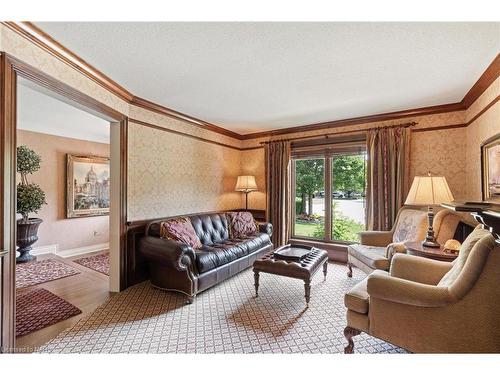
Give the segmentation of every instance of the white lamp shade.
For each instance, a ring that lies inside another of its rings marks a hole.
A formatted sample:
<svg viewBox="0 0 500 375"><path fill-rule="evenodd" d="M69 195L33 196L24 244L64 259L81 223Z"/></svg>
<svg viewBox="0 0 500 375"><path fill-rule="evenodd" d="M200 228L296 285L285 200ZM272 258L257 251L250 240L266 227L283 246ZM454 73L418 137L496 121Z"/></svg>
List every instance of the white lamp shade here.
<svg viewBox="0 0 500 375"><path fill-rule="evenodd" d="M237 191L241 191L245 192L254 191L258 190L257 184L254 176L238 176L238 177L235 189Z"/></svg>
<svg viewBox="0 0 500 375"><path fill-rule="evenodd" d="M446 181L445 177L441 176L416 176L413 181L410 191L405 202L406 205L437 205L450 202L454 200L453 196Z"/></svg>

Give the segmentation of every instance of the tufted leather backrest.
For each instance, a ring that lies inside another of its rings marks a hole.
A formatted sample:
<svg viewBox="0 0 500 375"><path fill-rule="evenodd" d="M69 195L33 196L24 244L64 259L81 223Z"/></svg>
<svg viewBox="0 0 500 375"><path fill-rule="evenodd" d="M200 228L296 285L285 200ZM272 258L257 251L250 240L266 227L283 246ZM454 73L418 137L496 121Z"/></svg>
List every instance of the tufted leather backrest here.
<svg viewBox="0 0 500 375"><path fill-rule="evenodd" d="M211 245L215 243L220 242L229 238L228 224L225 213L215 213L213 214L208 214L192 216L191 221L196 233L200 240L203 245Z"/></svg>
<svg viewBox="0 0 500 375"><path fill-rule="evenodd" d="M209 245L226 240L229 238L228 224L225 213L211 213L195 215L182 215L189 217L197 235L203 245ZM158 237L160 236L160 223L164 221L175 217L168 217L170 218L158 219L148 224L146 231L147 235Z"/></svg>

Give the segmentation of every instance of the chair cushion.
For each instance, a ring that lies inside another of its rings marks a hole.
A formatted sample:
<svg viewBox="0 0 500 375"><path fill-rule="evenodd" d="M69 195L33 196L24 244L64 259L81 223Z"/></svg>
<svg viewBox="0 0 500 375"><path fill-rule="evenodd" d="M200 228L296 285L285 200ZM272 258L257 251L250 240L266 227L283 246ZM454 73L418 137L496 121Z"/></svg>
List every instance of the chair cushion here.
<svg viewBox="0 0 500 375"><path fill-rule="evenodd" d="M226 214L228 223L229 235L230 239L242 238L249 235L256 234L258 231L258 226L253 217L252 213L248 212L240 211L242 212L227 212Z"/></svg>
<svg viewBox="0 0 500 375"><path fill-rule="evenodd" d="M369 296L367 290L367 277L355 286L347 293L345 295L344 299L345 307L356 312L363 314L367 314L369 309Z"/></svg>
<svg viewBox="0 0 500 375"><path fill-rule="evenodd" d="M201 248L202 245L199 238L197 236L189 218L185 217L180 217L160 222L160 237L170 240L183 243L190 246L194 249Z"/></svg>
<svg viewBox="0 0 500 375"><path fill-rule="evenodd" d="M426 212L420 210L412 209L402 209L399 215L397 223L394 232L393 238L393 242L417 241L422 240L425 236L427 226L427 222L426 220L427 216Z"/></svg>
<svg viewBox="0 0 500 375"><path fill-rule="evenodd" d="M388 270L390 265L390 261L385 257L386 251L386 247L379 247L357 244L353 244L348 246L348 254L354 257L371 268L374 269Z"/></svg>

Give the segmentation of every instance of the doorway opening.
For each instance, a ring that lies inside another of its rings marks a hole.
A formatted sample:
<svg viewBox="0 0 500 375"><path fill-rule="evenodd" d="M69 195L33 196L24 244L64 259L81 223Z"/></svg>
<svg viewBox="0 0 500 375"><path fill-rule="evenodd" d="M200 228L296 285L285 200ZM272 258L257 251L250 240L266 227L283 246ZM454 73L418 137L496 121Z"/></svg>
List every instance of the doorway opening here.
<svg viewBox="0 0 500 375"><path fill-rule="evenodd" d="M45 343L105 302L112 292L120 291L120 272L122 237L123 168L122 137L124 124L22 77L17 77L17 96L16 147L17 151L16 204L17 249L15 285L16 289L16 348L35 348Z"/></svg>

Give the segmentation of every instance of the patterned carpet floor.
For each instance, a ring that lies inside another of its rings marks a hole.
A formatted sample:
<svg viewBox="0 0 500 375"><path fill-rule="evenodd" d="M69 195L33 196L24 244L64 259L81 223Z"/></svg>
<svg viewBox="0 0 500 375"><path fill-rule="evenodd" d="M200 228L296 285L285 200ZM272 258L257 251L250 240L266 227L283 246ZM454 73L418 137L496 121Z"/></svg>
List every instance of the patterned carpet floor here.
<svg viewBox="0 0 500 375"><path fill-rule="evenodd" d="M16 336L19 337L41 329L59 322L81 313L82 311L75 306L45 289L38 288L33 290L17 294L16 299Z"/></svg>
<svg viewBox="0 0 500 375"><path fill-rule="evenodd" d="M110 266L109 253L105 253L77 259L74 260L74 262L88 268L106 275L109 275Z"/></svg>
<svg viewBox="0 0 500 375"><path fill-rule="evenodd" d="M76 269L71 267L63 263L53 259L46 259L44 260L18 264L16 266L16 288L21 288L47 282L81 273Z"/></svg>
<svg viewBox="0 0 500 375"><path fill-rule="evenodd" d="M108 302L42 347L40 352L59 353L342 353L346 343L343 333L346 309L343 304L343 295L366 275L356 269L352 279L346 277L346 267L338 264L329 264L327 281L318 273L313 280L309 308L305 309L303 283L298 280L262 273L258 298L254 296L253 272L249 269L215 287L200 294L191 305L185 305L185 297L180 294L153 289L149 282L144 282L114 296ZM364 334L355 337L355 353L399 353L405 350Z"/></svg>

